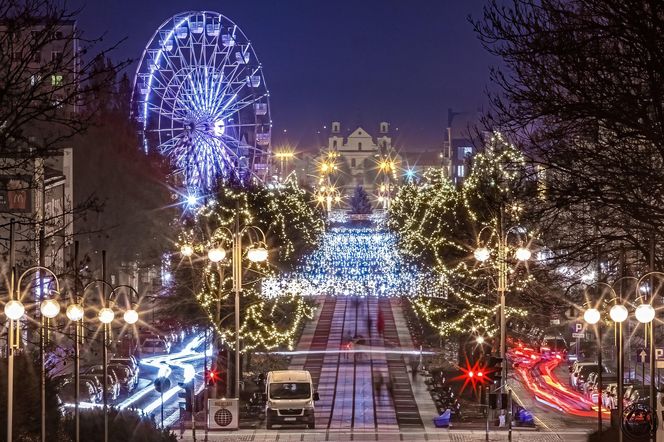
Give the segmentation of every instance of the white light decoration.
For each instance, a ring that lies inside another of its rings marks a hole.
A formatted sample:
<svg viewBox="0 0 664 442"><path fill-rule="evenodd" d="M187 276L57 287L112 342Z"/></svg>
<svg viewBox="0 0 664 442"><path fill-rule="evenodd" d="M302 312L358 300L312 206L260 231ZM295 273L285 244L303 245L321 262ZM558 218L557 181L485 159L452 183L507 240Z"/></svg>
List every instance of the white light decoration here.
<svg viewBox="0 0 664 442"><path fill-rule="evenodd" d="M283 273L278 277L270 277L263 279L261 286L261 295L267 298L274 298L289 293L297 293L304 296L317 296L321 294L336 296L371 296L388 297L397 296L443 298L447 296L447 279L433 272L418 268L415 264L407 263L400 254L396 237L393 233L377 228L358 228L332 227L325 233L319 246L314 252L304 258L292 273Z"/></svg>
<svg viewBox="0 0 664 442"><path fill-rule="evenodd" d="M628 310L624 305L618 304L613 306L610 310L609 314L612 320L613 321L619 323L624 322L628 316Z"/></svg>
<svg viewBox="0 0 664 442"><path fill-rule="evenodd" d="M115 317L115 313L114 312L111 308L105 307L101 309L100 310L98 314L99 319L102 323L107 324L111 323Z"/></svg>
<svg viewBox="0 0 664 442"><path fill-rule="evenodd" d="M186 257L190 257L193 255L194 251L193 246L192 246L189 244L183 244L180 250L182 256Z"/></svg>
<svg viewBox="0 0 664 442"><path fill-rule="evenodd" d="M40 306L40 310L43 316L47 318L51 319L55 317L59 314L60 310L60 305L57 300L53 299L47 299L42 301Z"/></svg>
<svg viewBox="0 0 664 442"><path fill-rule="evenodd" d="M652 322L655 317L655 309L649 304L641 304L635 309L635 313L636 319L640 322L645 324Z"/></svg>
<svg viewBox="0 0 664 442"><path fill-rule="evenodd" d="M476 249L475 248L474 255L475 259L480 262L484 262L488 260L490 257L490 250L486 247L480 247Z"/></svg>
<svg viewBox="0 0 664 442"><path fill-rule="evenodd" d="M480 336L479 335L476 339L477 344L483 344L484 342L484 337Z"/></svg>
<svg viewBox="0 0 664 442"><path fill-rule="evenodd" d="M134 324L138 321L139 317L138 313L135 309L130 309L125 312L123 316L124 321L128 324Z"/></svg>
<svg viewBox="0 0 664 442"><path fill-rule="evenodd" d="M247 252L247 257L250 261L255 262L262 262L266 261L268 257L268 252L266 248L260 247L256 247L254 248L250 248Z"/></svg>
<svg viewBox="0 0 664 442"><path fill-rule="evenodd" d="M24 315L25 311L25 307L20 301L16 300L11 300L5 305L4 310L5 314L9 319L14 320L18 320Z"/></svg>
<svg viewBox="0 0 664 442"><path fill-rule="evenodd" d="M585 322L591 325L593 325L599 322L601 318L601 316L599 310L595 308L590 308L585 311L583 317Z"/></svg>
<svg viewBox="0 0 664 442"><path fill-rule="evenodd" d="M216 263L220 262L221 261L225 258L226 254L225 250L222 248L218 247L214 247L208 251L208 258L211 262Z"/></svg>
<svg viewBox="0 0 664 442"><path fill-rule="evenodd" d="M75 322L80 320L83 318L84 314L84 308L79 304L72 304L67 307L66 311L66 315L70 320Z"/></svg>
<svg viewBox="0 0 664 442"><path fill-rule="evenodd" d="M529 249L524 247L518 247L515 252L515 256L517 260L524 262L529 260L531 256L531 253Z"/></svg>

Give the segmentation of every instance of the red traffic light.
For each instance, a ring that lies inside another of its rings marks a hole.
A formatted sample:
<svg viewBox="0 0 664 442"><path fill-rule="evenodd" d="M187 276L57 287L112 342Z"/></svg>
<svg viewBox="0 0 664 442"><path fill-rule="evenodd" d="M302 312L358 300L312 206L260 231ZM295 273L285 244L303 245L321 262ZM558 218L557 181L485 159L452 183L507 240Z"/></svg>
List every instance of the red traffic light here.
<svg viewBox="0 0 664 442"><path fill-rule="evenodd" d="M219 373L215 370L210 370L208 373L208 380L211 382L215 383L220 380L220 378Z"/></svg>

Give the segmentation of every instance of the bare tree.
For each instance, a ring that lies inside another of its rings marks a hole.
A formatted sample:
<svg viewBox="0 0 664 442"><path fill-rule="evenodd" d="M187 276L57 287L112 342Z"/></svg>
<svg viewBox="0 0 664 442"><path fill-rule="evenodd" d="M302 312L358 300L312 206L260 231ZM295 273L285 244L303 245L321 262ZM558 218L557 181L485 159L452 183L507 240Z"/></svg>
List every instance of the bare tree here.
<svg viewBox="0 0 664 442"><path fill-rule="evenodd" d="M655 235L661 244L664 221L664 6L662 2L627 0L514 0L506 3L493 0L485 7L482 19L474 22L475 29L487 50L502 59L502 65L490 73L498 92L491 94L492 110L485 121L491 127L501 129L525 148L540 183L539 195L528 204L531 216L539 223L548 246L556 252L553 256L578 266L600 263L602 273L616 272L616 253L623 244L639 264L647 254L648 239Z"/></svg>

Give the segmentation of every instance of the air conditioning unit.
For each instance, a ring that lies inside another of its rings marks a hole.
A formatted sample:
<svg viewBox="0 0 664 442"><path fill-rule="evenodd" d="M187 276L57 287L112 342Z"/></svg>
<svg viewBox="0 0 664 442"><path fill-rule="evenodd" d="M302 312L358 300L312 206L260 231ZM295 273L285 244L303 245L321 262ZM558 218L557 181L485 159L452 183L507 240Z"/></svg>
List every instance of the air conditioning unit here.
<svg viewBox="0 0 664 442"><path fill-rule="evenodd" d="M239 426L239 414L238 399L208 399L208 430L238 430Z"/></svg>

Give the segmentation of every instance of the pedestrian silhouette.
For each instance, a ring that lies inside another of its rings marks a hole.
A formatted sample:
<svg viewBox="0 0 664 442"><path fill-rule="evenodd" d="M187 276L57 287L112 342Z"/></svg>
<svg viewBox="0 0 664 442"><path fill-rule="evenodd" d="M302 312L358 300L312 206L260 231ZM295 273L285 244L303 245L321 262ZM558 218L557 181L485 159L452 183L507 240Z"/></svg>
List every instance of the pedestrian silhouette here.
<svg viewBox="0 0 664 442"><path fill-rule="evenodd" d="M378 334L380 337L384 337L385 324L385 320L384 315L382 309L379 308L378 312L377 321L377 328Z"/></svg>

